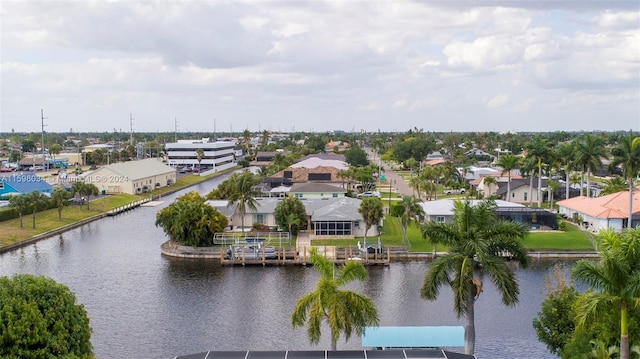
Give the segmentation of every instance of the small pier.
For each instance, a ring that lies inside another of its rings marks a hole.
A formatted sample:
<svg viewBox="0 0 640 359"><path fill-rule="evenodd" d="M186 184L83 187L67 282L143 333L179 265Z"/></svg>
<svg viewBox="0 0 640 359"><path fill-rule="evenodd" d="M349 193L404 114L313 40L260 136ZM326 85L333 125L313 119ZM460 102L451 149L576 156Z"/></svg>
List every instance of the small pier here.
<svg viewBox="0 0 640 359"><path fill-rule="evenodd" d="M139 207L149 202L151 202L152 198L150 197L148 198L142 199L128 204L117 207L107 212L107 216L115 216L117 215L128 211Z"/></svg>
<svg viewBox="0 0 640 359"><path fill-rule="evenodd" d="M260 250L257 255L253 252L249 253L242 252L229 256L227 252L227 248L220 248L219 258L222 265L305 265L310 264L310 255L308 247L304 247L301 252L295 247L276 247L275 252L266 252L263 246L261 253ZM318 252L335 263L342 264L348 261L358 261L366 265L390 265L390 248L374 253L363 252L353 247L338 248L331 246L318 246Z"/></svg>

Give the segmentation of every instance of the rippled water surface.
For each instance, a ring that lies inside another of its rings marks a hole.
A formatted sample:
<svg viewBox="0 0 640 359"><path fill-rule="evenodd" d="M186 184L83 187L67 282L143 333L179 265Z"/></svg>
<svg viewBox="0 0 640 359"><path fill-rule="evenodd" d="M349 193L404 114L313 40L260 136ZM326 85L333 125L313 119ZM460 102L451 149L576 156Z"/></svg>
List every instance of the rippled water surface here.
<svg viewBox="0 0 640 359"><path fill-rule="evenodd" d="M313 288L318 277L312 268L297 266L275 267L222 267L215 263L197 260L179 260L161 257L159 247L166 239L162 230L154 226L155 212L175 199L173 194L160 207L143 207L117 217L100 220L19 250L0 255L0 276L18 273L43 274L69 286L88 312L93 330L92 340L97 358L164 358L210 350L275 350L330 349L328 330L324 329L321 344L310 348L304 328L293 330L290 324L290 315L297 299ZM517 271L520 284L520 303L511 309L503 306L493 286L486 280L484 292L476 303L476 353L479 358L553 358L537 340L531 321L541 306L543 278L550 272L553 262L535 262L531 268ZM463 325L453 314L450 289L444 288L438 300L433 302L420 299L419 292L428 263L424 262L392 263L389 267L369 267L369 280L364 283L354 283L350 288L363 292L374 300L378 307L381 326L447 325ZM338 349L361 349L360 337L353 337L347 342L338 342ZM213 180L194 188L203 194L209 191L221 180Z"/></svg>

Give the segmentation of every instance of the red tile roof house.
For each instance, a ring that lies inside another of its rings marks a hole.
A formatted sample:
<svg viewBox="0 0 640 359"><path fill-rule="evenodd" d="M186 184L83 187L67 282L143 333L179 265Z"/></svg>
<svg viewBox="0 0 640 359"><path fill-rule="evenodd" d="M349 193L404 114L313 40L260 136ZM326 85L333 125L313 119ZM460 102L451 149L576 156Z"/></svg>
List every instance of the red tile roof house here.
<svg viewBox="0 0 640 359"><path fill-rule="evenodd" d="M572 198L558 202L559 210L560 214L574 220L581 218L583 228L591 231L598 232L602 229L612 228L618 232L627 227L629 208L629 191L623 191L617 193L595 198L589 198L582 196ZM634 227L640 225L640 191L634 191L633 196L633 209L632 224Z"/></svg>

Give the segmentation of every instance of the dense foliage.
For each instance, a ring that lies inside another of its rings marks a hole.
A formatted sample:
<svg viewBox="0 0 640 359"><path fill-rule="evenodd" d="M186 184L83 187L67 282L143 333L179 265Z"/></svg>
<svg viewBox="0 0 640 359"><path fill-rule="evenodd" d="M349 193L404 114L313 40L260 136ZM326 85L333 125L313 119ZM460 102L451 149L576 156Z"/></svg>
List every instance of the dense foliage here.
<svg viewBox="0 0 640 359"><path fill-rule="evenodd" d="M345 157L345 161L351 166L355 167L359 167L368 166L369 162L366 152L361 148L357 146L353 146L344 152Z"/></svg>
<svg viewBox="0 0 640 359"><path fill-rule="evenodd" d="M197 192L193 191L177 198L175 202L164 208L157 213L155 225L161 227L170 238L172 240L184 245L197 246L211 246L213 243L213 237L216 232L223 232L224 228L228 226L228 220L222 213L205 203L204 199L200 196Z"/></svg>
<svg viewBox="0 0 640 359"><path fill-rule="evenodd" d="M288 230L293 235L297 235L300 230L306 227L307 221L307 216L305 208L301 200L297 197L289 196L280 201L276 206L274 212L275 220L279 227Z"/></svg>
<svg viewBox="0 0 640 359"><path fill-rule="evenodd" d="M0 357L5 358L39 359L44 358L93 358L92 347L90 342L91 330L88 316L82 304L76 304L76 297L65 285L57 283L53 280L45 277L21 274L11 277L0 277Z"/></svg>

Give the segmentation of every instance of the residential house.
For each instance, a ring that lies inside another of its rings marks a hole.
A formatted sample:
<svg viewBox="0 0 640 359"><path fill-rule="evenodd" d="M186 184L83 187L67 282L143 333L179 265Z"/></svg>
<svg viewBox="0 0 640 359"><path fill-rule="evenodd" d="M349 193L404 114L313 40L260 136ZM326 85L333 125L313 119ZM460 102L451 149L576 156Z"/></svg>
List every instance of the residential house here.
<svg viewBox="0 0 640 359"><path fill-rule="evenodd" d="M13 174L0 176L0 197L3 197L15 195L21 195L30 193L34 191L38 191L46 195L50 195L54 188L42 178L32 173L11 173Z"/></svg>
<svg viewBox="0 0 640 359"><path fill-rule="evenodd" d="M290 187L289 193L299 198L333 198L344 197L346 193L346 189L336 185L332 184L322 183L309 182L305 183L295 183Z"/></svg>
<svg viewBox="0 0 640 359"><path fill-rule="evenodd" d="M352 238L364 236L365 227L364 220L358 211L361 201L357 199L348 197L329 197L325 198L300 198L308 216L307 229L311 231L311 238L325 237L336 238ZM252 210L248 208L244 217L244 231L250 230L255 222L274 229L277 228L274 212L277 205L283 198L256 198L257 204L257 210ZM227 201L216 200L206 202L228 217L231 230L236 231L242 231L242 220L239 214L235 212L235 206L229 207ZM378 226L373 226L367 232L368 237L378 235Z"/></svg>
<svg viewBox="0 0 640 359"><path fill-rule="evenodd" d="M622 231L622 229L627 227L629 211L629 191L624 191L600 197L590 198L583 196L575 197L557 202L559 208L559 212L562 216L573 220L581 224L585 229L597 232L603 229L611 228L617 231ZM632 215L632 227L640 226L640 191L633 191L633 197L632 204L634 211Z"/></svg>
<svg viewBox="0 0 640 359"><path fill-rule="evenodd" d="M510 202L525 203L537 203L538 199L538 182L537 178L533 178L533 188L529 189L530 179L514 179L512 178L510 187L511 189L511 195ZM497 196L503 200L507 200L507 182L498 182L498 188L495 193ZM542 178L542 188L541 195L543 202L547 193L546 192L547 180Z"/></svg>
<svg viewBox="0 0 640 359"><path fill-rule="evenodd" d="M453 220L454 206L454 200L450 199L441 199L439 200L422 202L421 205L425 214L425 221L428 221L442 223L449 223ZM521 204L508 202L500 200L496 200L495 203L498 208L524 208L525 206ZM476 200L471 201L474 203L480 202Z"/></svg>
<svg viewBox="0 0 640 359"><path fill-rule="evenodd" d="M118 163L105 166L94 171L85 173L81 177L87 183L95 184L101 192L108 193L119 193L138 194L148 192L154 189L169 186L176 183L176 169L164 164L155 158Z"/></svg>

